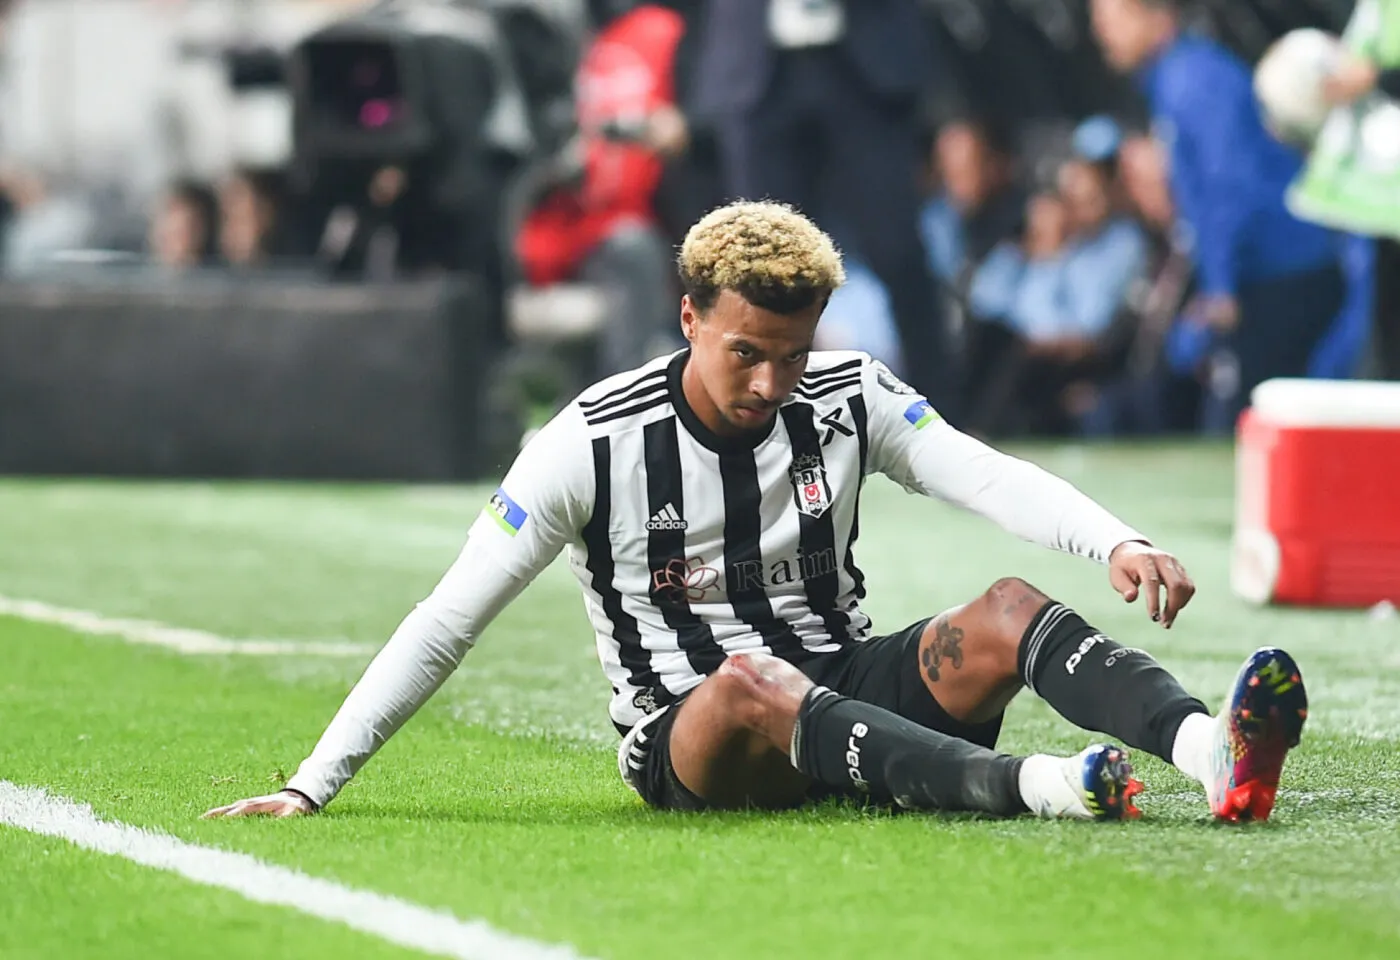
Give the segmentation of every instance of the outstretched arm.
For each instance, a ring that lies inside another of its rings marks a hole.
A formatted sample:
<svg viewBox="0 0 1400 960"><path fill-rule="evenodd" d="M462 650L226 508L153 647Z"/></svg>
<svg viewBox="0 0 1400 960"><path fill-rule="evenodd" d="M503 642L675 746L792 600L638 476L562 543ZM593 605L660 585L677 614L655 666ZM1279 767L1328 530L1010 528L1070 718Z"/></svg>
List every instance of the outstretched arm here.
<svg viewBox="0 0 1400 960"><path fill-rule="evenodd" d="M586 520L592 498L591 457L577 455L581 434L571 422L578 412L572 407L546 426L521 454L503 484L471 530L463 550L430 595L410 612L356 684L313 750L281 793L248 799L206 812L205 817L258 814L284 816L311 812L325 805L399 728L439 689L488 625L560 551Z"/></svg>
<svg viewBox="0 0 1400 960"><path fill-rule="evenodd" d="M996 450L948 425L918 394L898 392L902 385L881 367L867 396L871 407L871 469L882 472L909 491L932 496L980 514L1025 540L1110 565L1110 583L1129 603L1143 595L1152 618L1169 626L1195 589L1177 560L1152 546L1149 540L1068 482L1031 463ZM1159 588L1166 590L1165 607L1161 603Z"/></svg>
<svg viewBox="0 0 1400 960"><path fill-rule="evenodd" d="M506 573L478 540L471 538L431 595L410 612L355 685L313 750L281 793L244 800L209 811L205 817L257 814L284 816L313 811L325 805L405 722L424 705L453 672L489 622L522 591L528 582Z"/></svg>

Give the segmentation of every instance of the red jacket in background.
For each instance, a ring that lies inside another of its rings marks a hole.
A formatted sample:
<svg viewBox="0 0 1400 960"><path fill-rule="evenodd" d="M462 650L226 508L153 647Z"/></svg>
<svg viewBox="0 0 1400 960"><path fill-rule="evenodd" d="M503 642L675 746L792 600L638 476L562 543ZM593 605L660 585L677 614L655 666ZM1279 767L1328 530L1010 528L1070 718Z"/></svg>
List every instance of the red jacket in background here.
<svg viewBox="0 0 1400 960"><path fill-rule="evenodd" d="M682 17L673 10L645 4L608 24L594 39L583 58L577 79L578 119L585 138L585 170L581 189L553 193L528 217L517 240L517 253L530 283L540 285L566 280L575 273L583 259L618 227L628 223L656 223L652 200L663 173L663 161L646 147L606 140L594 133L604 122L636 122L674 101L673 58L684 28Z"/></svg>

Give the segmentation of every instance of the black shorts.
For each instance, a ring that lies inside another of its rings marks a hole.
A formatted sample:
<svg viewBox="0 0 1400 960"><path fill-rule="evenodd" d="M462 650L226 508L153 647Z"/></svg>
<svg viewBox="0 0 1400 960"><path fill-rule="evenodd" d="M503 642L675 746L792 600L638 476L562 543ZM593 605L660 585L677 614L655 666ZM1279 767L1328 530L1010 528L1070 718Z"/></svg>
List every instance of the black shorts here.
<svg viewBox="0 0 1400 960"><path fill-rule="evenodd" d="M1000 715L982 724L967 724L950 717L931 695L921 676L918 649L927 618L893 634L876 637L829 654L814 654L793 663L816 684L850 698L878 706L928 728L992 748L997 740L1003 719ZM687 699L683 697L674 704L645 717L625 735L618 754L620 775L650 805L661 809L702 810L707 804L678 781L671 764L670 735L676 717ZM809 793L808 800L842 794L818 783Z"/></svg>

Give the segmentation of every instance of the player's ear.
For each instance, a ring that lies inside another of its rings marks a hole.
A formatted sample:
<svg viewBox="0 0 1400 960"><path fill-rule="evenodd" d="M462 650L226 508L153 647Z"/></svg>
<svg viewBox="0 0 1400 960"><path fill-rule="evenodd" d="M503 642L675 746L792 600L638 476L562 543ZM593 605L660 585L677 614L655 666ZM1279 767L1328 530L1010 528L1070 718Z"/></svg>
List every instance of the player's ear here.
<svg viewBox="0 0 1400 960"><path fill-rule="evenodd" d="M702 318L701 313L689 294L685 294L681 302L681 315L680 319L682 332L686 340L693 344L696 338L697 327Z"/></svg>

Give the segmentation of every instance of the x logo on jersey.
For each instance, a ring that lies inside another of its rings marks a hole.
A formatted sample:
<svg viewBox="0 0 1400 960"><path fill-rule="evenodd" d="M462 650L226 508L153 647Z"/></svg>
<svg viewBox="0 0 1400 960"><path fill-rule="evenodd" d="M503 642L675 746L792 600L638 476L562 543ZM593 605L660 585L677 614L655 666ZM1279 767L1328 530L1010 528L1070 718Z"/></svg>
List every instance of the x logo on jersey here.
<svg viewBox="0 0 1400 960"><path fill-rule="evenodd" d="M827 430L821 442L822 447L828 446L838 433L844 436L852 436L854 431L841 422L843 408L837 408L821 418L820 422L826 426Z"/></svg>

